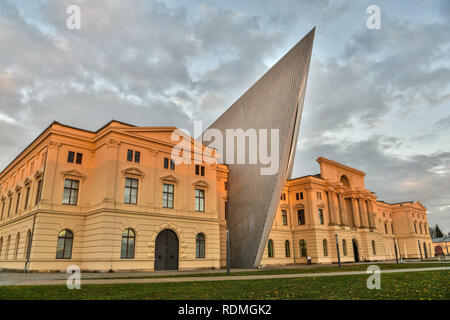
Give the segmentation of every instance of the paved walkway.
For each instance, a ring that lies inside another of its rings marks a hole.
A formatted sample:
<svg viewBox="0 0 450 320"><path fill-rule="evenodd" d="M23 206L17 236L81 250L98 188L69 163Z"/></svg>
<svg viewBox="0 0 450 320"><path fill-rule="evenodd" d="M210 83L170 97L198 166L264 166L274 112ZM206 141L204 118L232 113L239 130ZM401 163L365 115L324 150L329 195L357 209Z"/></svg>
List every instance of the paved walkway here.
<svg viewBox="0 0 450 320"><path fill-rule="evenodd" d="M220 281L243 280L274 279L300 278L311 277L338 276L367 274L366 271L346 271L341 272L308 273L298 274L287 274L265 275L226 276L220 276L188 277L190 276L173 278L149 278L127 279L88 279L84 276L82 279L81 285L92 284L112 284L135 283L156 283L179 282L187 282ZM23 285L65 285L68 274L61 274L65 276L64 279L46 280L5 280L7 279L0 280L0 286ZM428 268L417 268L403 269L381 270L381 273L393 273L416 272L446 270L450 270L450 267L432 267Z"/></svg>

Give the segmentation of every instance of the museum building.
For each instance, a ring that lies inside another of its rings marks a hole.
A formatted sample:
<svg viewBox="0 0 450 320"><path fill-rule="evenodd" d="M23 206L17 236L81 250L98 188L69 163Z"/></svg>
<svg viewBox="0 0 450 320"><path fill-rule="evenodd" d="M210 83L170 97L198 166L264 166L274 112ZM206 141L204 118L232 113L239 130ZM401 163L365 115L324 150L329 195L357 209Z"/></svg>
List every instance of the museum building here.
<svg viewBox="0 0 450 320"><path fill-rule="evenodd" d="M68 266L75 265L86 271L216 269L226 267L227 194L228 166L218 163L213 152L201 163L177 163L170 157L176 143L171 139L176 127L138 127L117 121L112 121L95 132L80 129L54 122L0 173L0 270L65 271ZM396 254L403 259L430 257L432 244L428 231L426 208L417 201L391 204L378 200L375 194L365 188L363 172L325 158L319 157L320 174L287 180L260 265L303 264L309 255L313 263L336 263L339 255L342 262L393 260ZM193 150L203 150L207 147L192 139Z"/></svg>

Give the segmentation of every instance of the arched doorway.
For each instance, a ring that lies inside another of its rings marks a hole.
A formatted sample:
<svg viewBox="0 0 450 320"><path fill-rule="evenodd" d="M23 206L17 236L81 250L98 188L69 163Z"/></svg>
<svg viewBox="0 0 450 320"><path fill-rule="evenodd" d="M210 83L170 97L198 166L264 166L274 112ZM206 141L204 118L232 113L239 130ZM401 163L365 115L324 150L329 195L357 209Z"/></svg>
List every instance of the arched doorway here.
<svg viewBox="0 0 450 320"><path fill-rule="evenodd" d="M354 239L352 240L353 248L355 262L359 262L359 255L357 243L356 239Z"/></svg>
<svg viewBox="0 0 450 320"><path fill-rule="evenodd" d="M154 270L178 270L179 248L179 241L177 236L174 231L167 229L163 229L158 235L155 242L155 259Z"/></svg>
<svg viewBox="0 0 450 320"><path fill-rule="evenodd" d="M436 246L435 249L435 256L442 255L443 255L443 251L442 247L438 246Z"/></svg>

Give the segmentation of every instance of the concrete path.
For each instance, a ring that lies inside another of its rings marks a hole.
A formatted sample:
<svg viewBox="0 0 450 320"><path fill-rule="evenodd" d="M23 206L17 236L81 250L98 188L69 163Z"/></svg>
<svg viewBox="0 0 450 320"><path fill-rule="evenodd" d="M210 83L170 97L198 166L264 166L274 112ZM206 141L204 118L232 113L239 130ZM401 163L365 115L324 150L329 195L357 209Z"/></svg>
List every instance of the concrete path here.
<svg viewBox="0 0 450 320"><path fill-rule="evenodd" d="M92 284L113 284L136 283L157 283L180 282L192 282L215 281L248 280L271 279L283 279L294 278L317 277L334 276L357 275L367 274L366 271L346 271L341 272L310 273L296 274L259 275L232 276L188 277L190 276L173 278L151 278L129 279L91 279L81 278L81 285ZM49 280L4 280L0 281L0 286L23 285L27 286L34 285L65 285L68 274L62 274L66 277L65 279ZM381 273L393 273L416 272L431 271L446 270L450 270L450 267L431 267L429 268L394 269L390 270L381 270Z"/></svg>

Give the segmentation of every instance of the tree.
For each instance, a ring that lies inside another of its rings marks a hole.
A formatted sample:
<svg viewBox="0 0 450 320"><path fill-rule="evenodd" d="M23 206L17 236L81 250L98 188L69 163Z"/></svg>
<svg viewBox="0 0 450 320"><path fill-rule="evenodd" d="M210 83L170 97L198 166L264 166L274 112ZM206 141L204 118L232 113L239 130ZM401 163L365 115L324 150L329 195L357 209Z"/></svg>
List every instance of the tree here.
<svg viewBox="0 0 450 320"><path fill-rule="evenodd" d="M435 228L436 237L438 238L442 238L443 236L443 234L438 225L436 225Z"/></svg>

